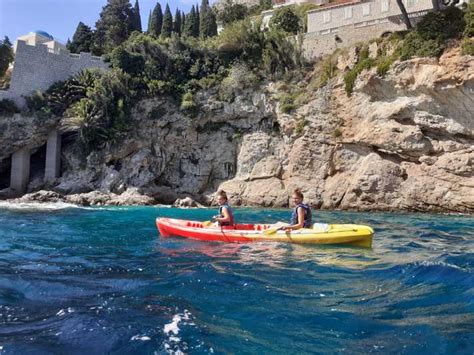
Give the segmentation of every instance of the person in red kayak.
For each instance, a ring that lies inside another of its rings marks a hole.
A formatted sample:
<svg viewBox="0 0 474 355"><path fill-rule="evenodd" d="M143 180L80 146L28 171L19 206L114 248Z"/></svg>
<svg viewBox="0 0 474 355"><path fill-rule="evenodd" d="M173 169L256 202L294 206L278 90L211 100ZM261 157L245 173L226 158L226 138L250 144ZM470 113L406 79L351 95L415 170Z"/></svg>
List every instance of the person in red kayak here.
<svg viewBox="0 0 474 355"><path fill-rule="evenodd" d="M223 190L219 190L217 193L217 201L220 207L219 208L219 214L212 218L221 226L232 226L234 225L234 221L233 212L229 204L228 205L228 200L226 192Z"/></svg>
<svg viewBox="0 0 474 355"><path fill-rule="evenodd" d="M300 189L295 189L293 193L291 198L292 202L295 206L290 221L290 225L281 228L287 232L289 232L292 230L297 230L303 228L311 228L312 222L312 218L311 209L308 204L303 203L304 196Z"/></svg>

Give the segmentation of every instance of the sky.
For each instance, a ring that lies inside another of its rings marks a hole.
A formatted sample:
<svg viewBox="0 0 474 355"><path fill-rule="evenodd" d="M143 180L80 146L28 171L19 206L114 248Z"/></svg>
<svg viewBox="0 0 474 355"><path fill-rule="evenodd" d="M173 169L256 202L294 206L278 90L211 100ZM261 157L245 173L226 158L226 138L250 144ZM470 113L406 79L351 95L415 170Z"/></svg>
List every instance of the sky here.
<svg viewBox="0 0 474 355"><path fill-rule="evenodd" d="M72 37L78 24L80 21L93 28L98 18L102 8L107 2L107 0L0 0L0 39L7 35L12 43L18 37L32 31L41 30L45 31L61 42L66 43L67 39ZM168 0L173 17L177 8L187 13L193 4L198 3L200 4L201 0ZM157 0L139 0L142 23L142 28L146 29L150 10L155 6ZM166 0L160 0L163 12L166 5ZM136 0L131 0L133 6Z"/></svg>

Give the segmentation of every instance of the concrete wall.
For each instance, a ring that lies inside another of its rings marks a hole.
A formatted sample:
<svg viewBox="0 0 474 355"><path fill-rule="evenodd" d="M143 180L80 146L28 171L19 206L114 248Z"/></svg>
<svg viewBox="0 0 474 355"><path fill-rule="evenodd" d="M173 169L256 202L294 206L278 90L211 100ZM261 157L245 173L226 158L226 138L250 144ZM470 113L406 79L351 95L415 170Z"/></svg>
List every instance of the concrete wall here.
<svg viewBox="0 0 474 355"><path fill-rule="evenodd" d="M17 43L14 66L9 90L5 91L0 91L0 99L8 98L14 100L18 105L23 106L24 102L23 96L28 96L37 90L45 91L54 83L58 81L63 81L80 71L86 68L96 67L106 70L110 67L99 57L94 57L89 53L71 54L67 51L60 50L57 54L54 50L42 44L34 46L27 45L27 43L19 40Z"/></svg>

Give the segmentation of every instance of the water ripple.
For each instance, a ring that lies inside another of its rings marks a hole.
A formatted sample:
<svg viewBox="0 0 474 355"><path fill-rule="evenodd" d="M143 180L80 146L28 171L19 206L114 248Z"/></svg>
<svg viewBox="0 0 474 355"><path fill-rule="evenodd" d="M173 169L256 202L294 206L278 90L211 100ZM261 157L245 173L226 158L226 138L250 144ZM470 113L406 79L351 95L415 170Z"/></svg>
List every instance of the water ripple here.
<svg viewBox="0 0 474 355"><path fill-rule="evenodd" d="M474 218L467 216L339 212L317 212L315 217L322 222L356 223L372 225L376 231L373 250L339 246L308 246L270 243L240 244L207 243L175 238L159 238L153 220L158 216L207 220L215 213L212 209L185 210L156 207L79 208L65 204L15 205L2 203L0 209L0 350L6 353L150 353L357 353L474 353ZM236 209L236 218L246 222L273 222L288 218L288 210Z"/></svg>

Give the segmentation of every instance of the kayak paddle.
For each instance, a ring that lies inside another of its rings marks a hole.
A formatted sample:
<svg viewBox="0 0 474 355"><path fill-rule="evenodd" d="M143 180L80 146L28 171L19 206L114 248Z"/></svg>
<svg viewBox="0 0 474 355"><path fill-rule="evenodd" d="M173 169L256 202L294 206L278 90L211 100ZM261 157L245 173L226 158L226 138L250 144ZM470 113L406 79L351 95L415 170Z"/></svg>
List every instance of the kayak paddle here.
<svg viewBox="0 0 474 355"><path fill-rule="evenodd" d="M207 221L203 221L202 223L203 227L208 227L212 225L213 223L213 222L209 220Z"/></svg>
<svg viewBox="0 0 474 355"><path fill-rule="evenodd" d="M278 222L276 223L275 223L273 228L270 228L263 231L263 234L266 235L270 235L274 234L279 230L280 230L285 227L289 225L288 224L283 222Z"/></svg>

